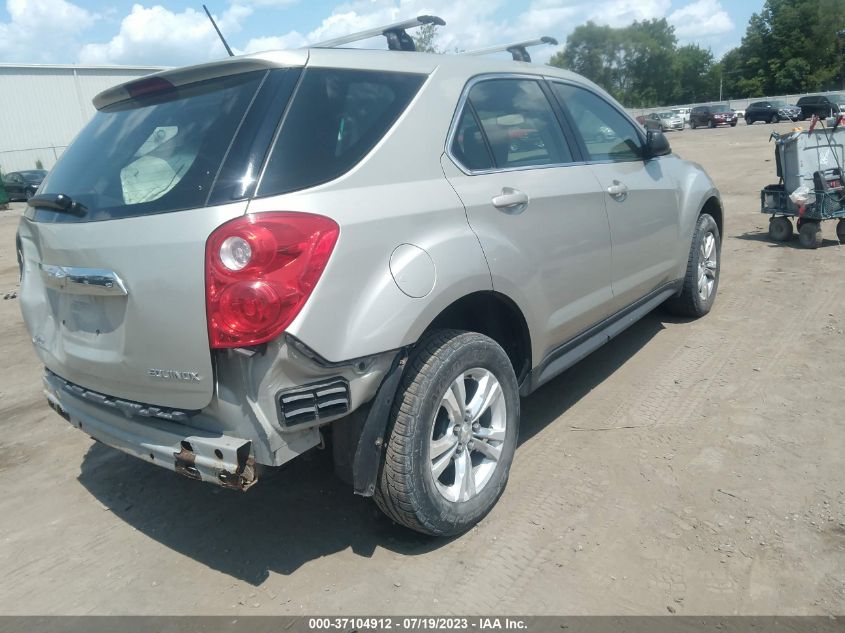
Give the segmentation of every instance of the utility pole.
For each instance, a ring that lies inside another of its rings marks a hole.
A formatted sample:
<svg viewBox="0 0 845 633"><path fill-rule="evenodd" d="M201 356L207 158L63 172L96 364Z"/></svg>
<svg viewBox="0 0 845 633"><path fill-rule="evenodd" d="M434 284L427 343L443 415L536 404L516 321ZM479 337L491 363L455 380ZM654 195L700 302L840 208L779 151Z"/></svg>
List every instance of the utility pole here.
<svg viewBox="0 0 845 633"><path fill-rule="evenodd" d="M723 72L721 68L720 69L720 76L719 95L719 99L720 103L722 101L723 85Z"/></svg>

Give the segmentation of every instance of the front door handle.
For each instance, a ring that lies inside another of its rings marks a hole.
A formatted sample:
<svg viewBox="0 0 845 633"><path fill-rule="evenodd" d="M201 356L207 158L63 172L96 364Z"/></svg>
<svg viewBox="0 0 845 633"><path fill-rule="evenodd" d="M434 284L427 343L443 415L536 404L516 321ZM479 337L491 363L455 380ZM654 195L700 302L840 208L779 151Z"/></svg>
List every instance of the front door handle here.
<svg viewBox="0 0 845 633"><path fill-rule="evenodd" d="M612 185L607 187L607 193L612 197L620 201L624 200L627 196L628 192L628 188L625 184L618 181L614 180Z"/></svg>
<svg viewBox="0 0 845 633"><path fill-rule="evenodd" d="M527 207L529 203L529 196L524 192L508 187L504 187L499 195L493 197L492 202L493 206L508 213L517 214L523 212Z"/></svg>

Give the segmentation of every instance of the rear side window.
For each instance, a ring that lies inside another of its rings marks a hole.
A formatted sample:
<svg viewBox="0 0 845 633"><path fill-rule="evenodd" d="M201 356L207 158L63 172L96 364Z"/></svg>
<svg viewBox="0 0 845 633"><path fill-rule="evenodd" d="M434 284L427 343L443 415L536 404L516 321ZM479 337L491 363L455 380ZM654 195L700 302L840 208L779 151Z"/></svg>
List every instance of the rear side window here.
<svg viewBox="0 0 845 633"><path fill-rule="evenodd" d="M459 121L452 145L452 154L462 165L471 170L488 170L494 167L491 155L474 112L470 106L466 106Z"/></svg>
<svg viewBox="0 0 845 633"><path fill-rule="evenodd" d="M60 221L92 221L146 215L204 206L215 178L236 133L266 73L259 71L182 86L113 105L98 112L63 155L49 174L42 187L41 194L65 194L87 209L83 218L40 209L36 213L34 219Z"/></svg>
<svg viewBox="0 0 845 633"><path fill-rule="evenodd" d="M258 190L258 195L273 195L302 189L333 180L350 170L381 140L408 105L423 83L425 76L416 74L340 69L317 68L305 70L273 148Z"/></svg>
<svg viewBox="0 0 845 633"><path fill-rule="evenodd" d="M490 79L477 84L469 91L469 102L476 112L492 153L495 167L502 168L571 163L573 158L553 109L537 81L516 79Z"/></svg>

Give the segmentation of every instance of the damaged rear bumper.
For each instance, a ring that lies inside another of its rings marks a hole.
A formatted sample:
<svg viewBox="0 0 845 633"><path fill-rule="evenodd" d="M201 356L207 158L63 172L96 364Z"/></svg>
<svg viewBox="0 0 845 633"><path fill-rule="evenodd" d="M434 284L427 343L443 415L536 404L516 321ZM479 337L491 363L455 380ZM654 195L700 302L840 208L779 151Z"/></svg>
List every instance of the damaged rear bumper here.
<svg viewBox="0 0 845 633"><path fill-rule="evenodd" d="M257 481L251 441L180 424L149 418L142 421L124 415L118 411L106 414L93 405L66 392L62 379L49 373L44 376L44 392L51 407L74 426L107 445L144 460L191 478L233 489L246 490Z"/></svg>

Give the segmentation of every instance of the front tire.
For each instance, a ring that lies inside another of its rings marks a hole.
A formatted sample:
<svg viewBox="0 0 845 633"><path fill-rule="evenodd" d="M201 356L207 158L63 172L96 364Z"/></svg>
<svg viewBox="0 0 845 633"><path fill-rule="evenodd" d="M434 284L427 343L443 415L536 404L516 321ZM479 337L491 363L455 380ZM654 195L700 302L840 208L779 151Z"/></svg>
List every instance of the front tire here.
<svg viewBox="0 0 845 633"><path fill-rule="evenodd" d="M841 244L845 244L845 219L840 219L837 224L836 229L837 238Z"/></svg>
<svg viewBox="0 0 845 633"><path fill-rule="evenodd" d="M687 269L681 292L668 300L665 305L670 312L682 316L697 318L706 315L712 308L719 283L721 242L718 227L713 217L703 212L699 217L694 233L688 259Z"/></svg>
<svg viewBox="0 0 845 633"><path fill-rule="evenodd" d="M504 491L517 442L519 419L519 399L517 382L509 357L496 342L483 334L440 329L424 337L412 355L395 400L392 415L393 425L387 445L383 467L374 497L379 508L397 523L424 534L446 536L461 534L471 528L490 511Z"/></svg>

